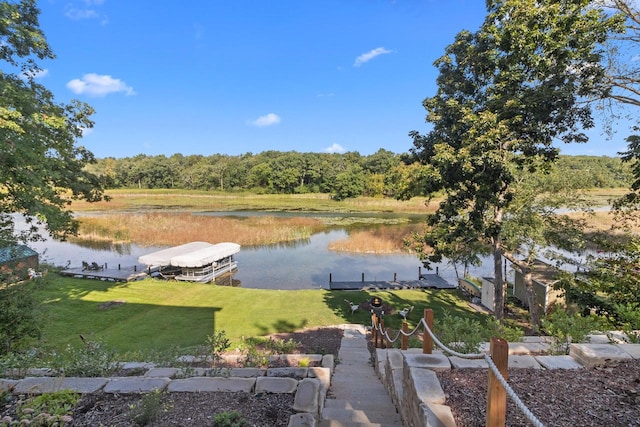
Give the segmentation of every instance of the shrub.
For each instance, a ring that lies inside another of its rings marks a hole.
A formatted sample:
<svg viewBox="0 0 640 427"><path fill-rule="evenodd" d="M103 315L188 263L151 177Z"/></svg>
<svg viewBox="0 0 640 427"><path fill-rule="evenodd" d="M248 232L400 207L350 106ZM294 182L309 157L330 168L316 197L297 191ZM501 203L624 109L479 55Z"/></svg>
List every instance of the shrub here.
<svg viewBox="0 0 640 427"><path fill-rule="evenodd" d="M158 390L153 391L153 392L145 394L139 402L131 407L131 418L134 423L139 426L143 426L150 425L158 416L162 410L161 399L162 401L162 393Z"/></svg>
<svg viewBox="0 0 640 427"><path fill-rule="evenodd" d="M451 350L462 353L475 353L479 352L481 343L483 339L482 334L483 328L479 321L451 315L448 311L444 311L438 323L438 329L436 334L441 342L448 346Z"/></svg>
<svg viewBox="0 0 640 427"><path fill-rule="evenodd" d="M235 411L231 411L229 412L225 412L219 413L214 416L214 427L244 427L249 425L240 412Z"/></svg>
<svg viewBox="0 0 640 427"><path fill-rule="evenodd" d="M562 307L556 306L552 312L546 318L542 320L542 326L548 335L554 338L554 342L552 345L552 352L555 354L569 354L570 343L578 343L584 341L587 335L600 327L600 322L597 318L589 316L584 316L577 314L572 314Z"/></svg>
<svg viewBox="0 0 640 427"><path fill-rule="evenodd" d="M101 342L97 341L85 340L84 345L78 348L69 345L63 353L53 355L51 363L53 368L59 372L63 372L65 376L86 377L95 377L108 376L114 373L118 368L117 354L114 350L106 348Z"/></svg>

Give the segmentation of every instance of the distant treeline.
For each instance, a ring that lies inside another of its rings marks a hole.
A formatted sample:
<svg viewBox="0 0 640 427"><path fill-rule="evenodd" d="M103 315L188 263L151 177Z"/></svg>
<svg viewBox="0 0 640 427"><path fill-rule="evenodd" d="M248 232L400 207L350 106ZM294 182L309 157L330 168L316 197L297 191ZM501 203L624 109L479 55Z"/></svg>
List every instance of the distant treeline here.
<svg viewBox="0 0 640 427"><path fill-rule="evenodd" d="M412 181L424 179L422 166L413 163L407 154L398 154L382 149L371 155L360 155L357 151L340 154L267 151L257 154L250 153L234 156L218 154L208 156L175 154L169 157L162 155L155 156L139 155L128 158L104 158L89 166L91 171L101 177L106 188L127 188L211 190L232 192L237 191L290 194L297 193L328 193L339 199L361 195L376 196L396 196L413 188ZM560 177L580 183L582 189L628 187L632 180L629 168L618 157L576 156L561 156L550 174L550 179Z"/></svg>

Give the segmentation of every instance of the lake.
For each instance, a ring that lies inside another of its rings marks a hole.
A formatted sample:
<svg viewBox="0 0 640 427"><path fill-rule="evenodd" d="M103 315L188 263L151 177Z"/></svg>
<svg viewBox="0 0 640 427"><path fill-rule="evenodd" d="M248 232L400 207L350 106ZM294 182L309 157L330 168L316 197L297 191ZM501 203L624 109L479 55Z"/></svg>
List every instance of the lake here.
<svg viewBox="0 0 640 427"><path fill-rule="evenodd" d="M415 255L403 254L386 255L358 254L328 251L329 242L346 238L347 230L343 228L314 234L307 240L271 246L243 247L235 257L238 262L238 270L233 275L233 285L251 288L291 290L296 289L315 289L328 288L330 275L334 281L360 281L363 273L366 280L393 280L395 274L398 280L414 280L418 278L419 270L422 265ZM89 247L73 243L48 240L49 241L30 243L31 247L40 253L41 262L63 267L82 267L82 261L106 264L110 268L138 266L142 271L146 266L138 264L137 257L162 249L164 247L143 247L133 244L97 247ZM447 263L436 264L440 276L451 283L457 282L454 268ZM482 267L471 270L472 274L480 276L492 276L492 261L487 259ZM423 274L430 272L422 267Z"/></svg>

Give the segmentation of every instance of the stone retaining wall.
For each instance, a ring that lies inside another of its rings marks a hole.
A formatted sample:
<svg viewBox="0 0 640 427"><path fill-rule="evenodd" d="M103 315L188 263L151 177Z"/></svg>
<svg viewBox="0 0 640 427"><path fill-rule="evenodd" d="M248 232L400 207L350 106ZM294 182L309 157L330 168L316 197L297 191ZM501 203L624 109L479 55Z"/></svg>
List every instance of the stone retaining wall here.
<svg viewBox="0 0 640 427"><path fill-rule="evenodd" d="M0 378L0 392L10 392L14 394L40 394L63 390L68 390L83 394L103 392L118 394L146 393L155 391L172 392L236 392L259 393L286 393L295 395L293 409L298 413L289 420L290 427L315 426L321 414L329 387L334 366L334 355L324 355L320 367L254 368L213 369L195 368L184 369L172 368L157 368L150 364L135 363L123 365L124 372L130 370L139 374L132 376L91 378L50 376L51 371L44 369L32 370L31 373L37 375L15 380Z"/></svg>

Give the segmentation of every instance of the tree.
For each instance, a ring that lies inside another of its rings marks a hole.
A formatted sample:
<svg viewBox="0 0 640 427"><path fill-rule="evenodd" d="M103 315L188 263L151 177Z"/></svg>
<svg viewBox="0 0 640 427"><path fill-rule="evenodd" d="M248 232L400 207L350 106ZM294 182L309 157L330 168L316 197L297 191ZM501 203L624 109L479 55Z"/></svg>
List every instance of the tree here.
<svg viewBox="0 0 640 427"><path fill-rule="evenodd" d="M413 131L414 147L411 151L415 158L429 168L429 180L423 181L423 191L429 195L442 190L446 198L428 221L430 226L445 225L456 236L476 236L491 245L494 262L496 318L502 322L505 290L502 272L503 238L502 233L506 211L516 195L514 184L516 170L534 171L554 161L559 153L553 142L587 142L582 130L593 126L590 106L580 100L601 91L605 75L600 62L602 53L596 48L605 41L610 33L622 29L619 17L607 17L602 10L589 7L589 1L581 0L558 1L544 0L525 2L517 0L488 0L487 5L488 14L477 33L462 30L435 65L439 68L437 95L424 101L427 117L433 128L426 136Z"/></svg>
<svg viewBox="0 0 640 427"><path fill-rule="evenodd" d="M22 0L18 3L0 2L0 63L4 67L0 74L0 181L2 185L0 192L0 244L8 244L15 240L29 241L41 237L37 225L42 225L54 237L62 238L77 232L77 224L67 207L73 199L85 199L90 202L105 199L99 178L87 171L84 166L95 161L93 154L83 147L75 145L85 129L91 128L93 124L90 119L93 109L84 103L73 101L68 105L55 103L53 94L35 80L40 70L35 58L42 60L55 58L38 23L39 12L33 0ZM29 231L16 232L12 214L21 213L30 225Z"/></svg>

